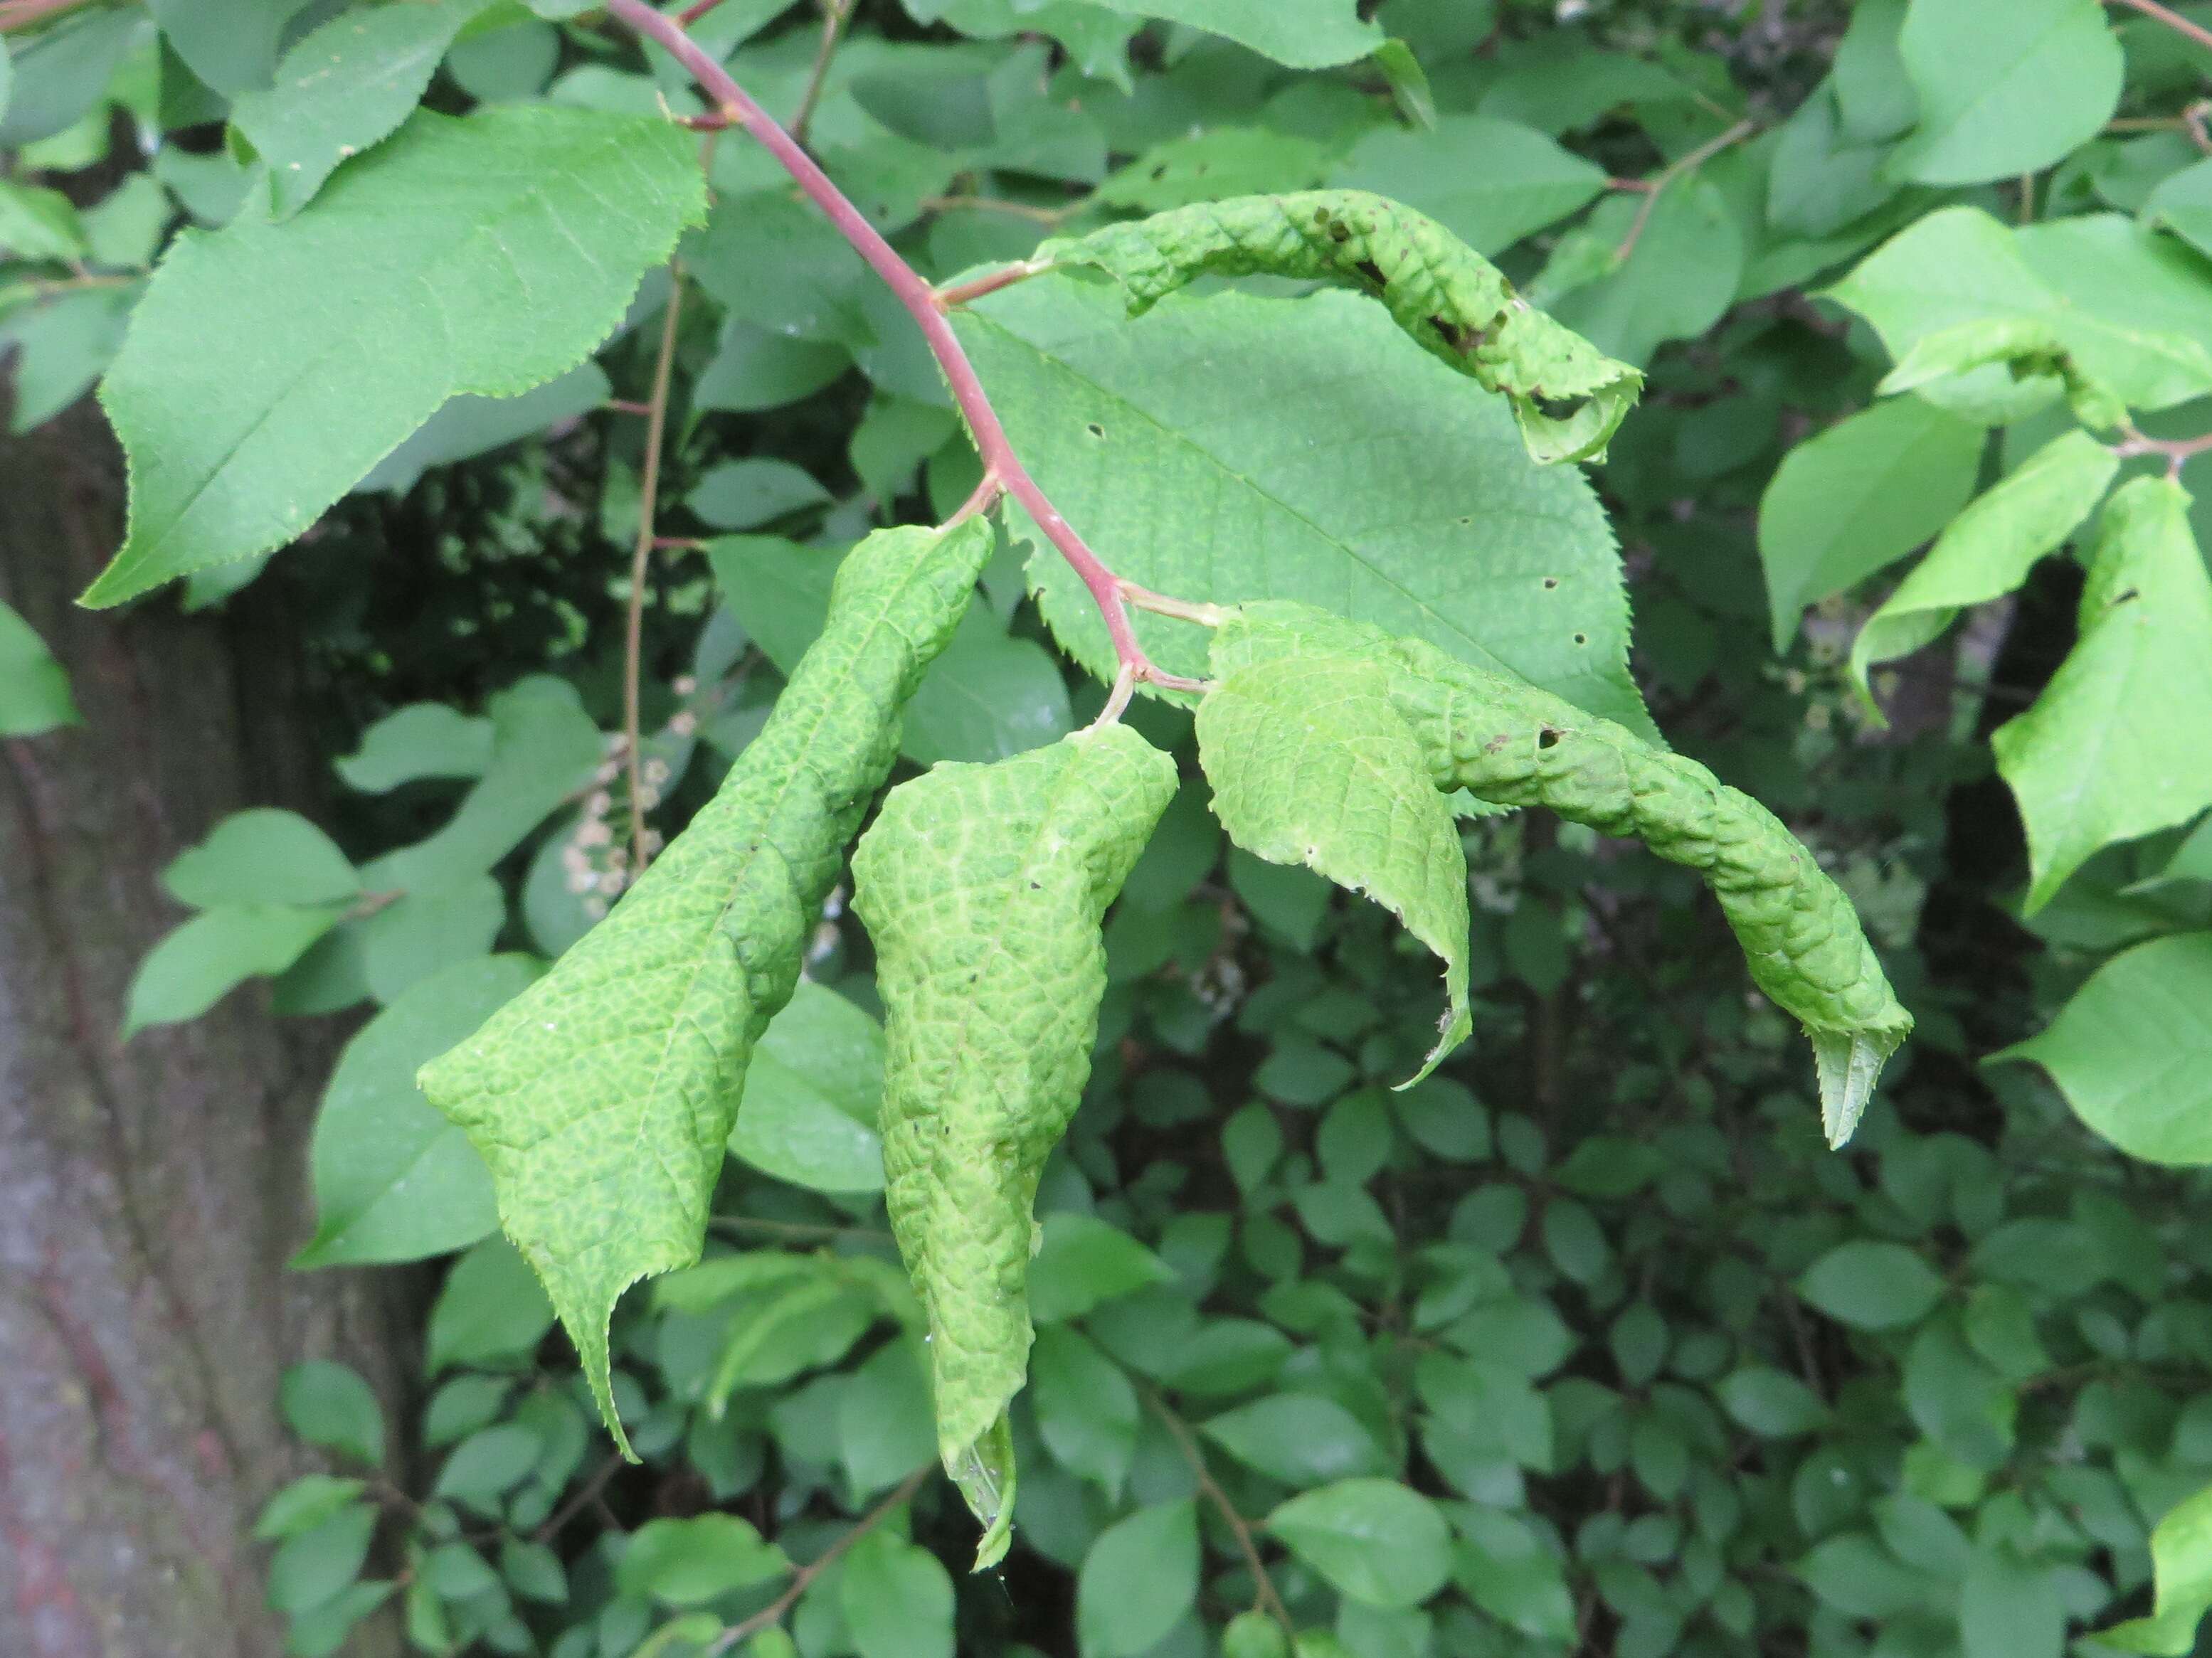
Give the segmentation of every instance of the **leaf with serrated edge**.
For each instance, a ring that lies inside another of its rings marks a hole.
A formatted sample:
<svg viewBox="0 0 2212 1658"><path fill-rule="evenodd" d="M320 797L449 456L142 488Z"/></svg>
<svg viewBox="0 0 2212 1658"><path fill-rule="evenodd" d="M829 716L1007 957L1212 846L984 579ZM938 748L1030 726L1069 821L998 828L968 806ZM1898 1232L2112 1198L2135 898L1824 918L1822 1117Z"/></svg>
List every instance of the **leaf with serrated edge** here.
<svg viewBox="0 0 2212 1658"><path fill-rule="evenodd" d="M1945 529L1928 554L1863 626L1853 647L1849 665L1854 683L1870 712L1881 719L1868 680L1872 665L1911 653L1940 635L1960 610L2014 590L2038 561L2057 549L2093 510L2117 472L2119 462L2109 448L2078 429L2050 442L1966 509Z"/></svg>
<svg viewBox="0 0 2212 1658"><path fill-rule="evenodd" d="M753 1045L797 984L803 950L861 817L898 752L900 712L928 663L948 641L994 543L988 522L976 517L948 531L908 527L877 531L838 570L827 629L803 659L766 726L732 768L717 794L603 923L563 955L556 969L421 1075L425 1094L467 1132L493 1173L502 1225L541 1277L578 1350L610 1429L622 1440L611 1400L606 1333L614 1303L628 1284L697 1260L712 1190Z"/></svg>
<svg viewBox="0 0 2212 1658"><path fill-rule="evenodd" d="M1718 783L1706 769L1540 689L1453 659L1423 641L1401 639L1296 604L1249 605L1239 622L1237 653L1252 659L1365 655L1387 667L1391 702L1419 741L1435 786L1509 806L1540 805L1608 835L1642 839L1659 857L1698 870L1718 898L1759 988L1802 1023L1814 1047L1825 1132L1839 1146L1857 1126L1881 1065L1910 1033L1913 1021L1896 999L1848 898L1790 832L1753 799Z"/></svg>
<svg viewBox="0 0 2212 1658"><path fill-rule="evenodd" d="M1324 281L1355 288L1379 300L1398 325L1433 355L1510 400L1531 456L1543 463L1598 459L1640 392L1643 376L1519 299L1502 272L1436 222L1403 205L1364 191L1321 191L1235 198L1177 210L1041 245L1032 258L1048 266L1097 266L1120 284L1133 316L1203 275L1265 275ZM1553 413L1555 404L1574 404L1570 412Z"/></svg>
<svg viewBox="0 0 2212 1658"><path fill-rule="evenodd" d="M1449 805L1432 785L1422 750L1390 700L1390 668L1376 653L1272 655L1241 617L1232 617L1216 635L1213 658L1217 683L1198 709L1197 735L1216 814L1236 844L1273 864L1308 867L1387 908L1443 963L1446 1005L1437 1040L1413 1082L1425 1077L1472 1029L1468 999L1469 918L1465 859Z"/></svg>
<svg viewBox="0 0 2212 1658"><path fill-rule="evenodd" d="M927 1310L940 1459L986 1528L976 1558L979 1570L1002 1558L1010 1540L1015 1470L1006 1406L1024 1383L1032 1334L1026 1284L1036 1230L1031 1207L1044 1162L1066 1127L1088 1077L1107 971L1100 924L1177 786L1175 763L1127 726L1112 724L990 765L946 763L893 792L854 856L855 908L878 946L878 986L886 1010L886 1078L882 1111L888 1208L899 1247Z"/></svg>
<svg viewBox="0 0 2212 1658"><path fill-rule="evenodd" d="M1992 735L1998 768L2018 800L2028 837L2032 879L2025 906L2031 913L2048 901L2075 870L2103 847L2181 823L2212 803L2212 583L2190 527L2188 494L2178 483L2153 477L2124 484L2106 503L2081 605L2079 640L2034 705Z"/></svg>
<svg viewBox="0 0 2212 1658"><path fill-rule="evenodd" d="M1257 598L1297 599L1429 640L1455 654L1531 679L1595 712L1651 732L1627 668L1628 610L1613 536L1588 481L1577 469L1540 466L1528 459L1507 407L1419 349L1378 307L1352 294L1327 290L1295 301L1232 293L1174 296L1133 322L1110 288L1065 277L1043 277L994 295L954 321L1020 453L1055 504L1122 576L1182 598L1231 604ZM1096 608L1079 582L1047 548L1030 565L1043 615L1070 654L1110 679L1115 660ZM1152 658L1169 672L1204 675L1207 642L1187 623L1140 613L1136 631Z"/></svg>
<svg viewBox="0 0 2212 1658"><path fill-rule="evenodd" d="M690 135L665 121L543 106L489 107L463 120L423 112L334 179L309 209L279 224L246 217L215 234L184 233L156 270L100 392L129 463L131 520L124 546L83 598L94 607L119 603L177 577L287 544L453 395L515 396L573 367L618 325L645 270L666 258L683 228L703 216L704 186Z"/></svg>

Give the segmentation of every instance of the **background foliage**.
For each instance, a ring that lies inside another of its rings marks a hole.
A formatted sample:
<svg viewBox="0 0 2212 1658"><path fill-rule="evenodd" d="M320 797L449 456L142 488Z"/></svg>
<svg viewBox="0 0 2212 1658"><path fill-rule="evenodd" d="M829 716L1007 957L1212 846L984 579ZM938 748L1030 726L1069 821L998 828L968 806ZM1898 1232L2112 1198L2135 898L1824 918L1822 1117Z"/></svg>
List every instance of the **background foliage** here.
<svg viewBox="0 0 2212 1658"><path fill-rule="evenodd" d="M571 5L210 3L38 8L9 42L0 229L16 430L52 417L108 368L164 246L167 292L226 283L225 253L295 215L358 265L346 343L390 355L385 407L255 404L259 337L323 340L296 292L237 295L198 385L111 377L118 429L184 408L261 434L300 499L137 531L106 598L182 575L187 608L279 582L305 616L335 786L319 822L268 810L231 817L168 873L180 924L139 973L130 1025L188 1020L252 979L286 1011L356 1024L324 1097L305 1269L447 1259L426 1321L420 1409L391 1422L348 1371L303 1366L281 1406L332 1465L270 1505L269 1586L301 1653L327 1652L388 1600L426 1652L1191 1655L1532 1653L2035 1657L2151 1608L2152 1527L2212 1479L2212 1264L2192 1212L2211 1156L2212 615L2198 507L2096 511L2115 478L2194 477L2212 386L2212 47L2165 20L2075 0L1863 0L1856 7L1316 0L861 0L848 12L725 0L696 30L933 279L1117 217L1249 191L1357 185L1433 214L1650 385L1588 489L1527 465L1510 424L1349 295L1210 293L1125 326L1101 289L1037 282L976 307L961 326L1030 465L1121 571L1189 597L1322 594L1642 723L1776 806L1857 899L1920 1029L1848 1155L1827 1153L1790 1022L1755 996L1694 877L1540 816L1470 820L1475 1041L1431 1079L1392 1094L1434 1035L1434 963L1375 909L1222 846L1177 709L1133 714L1188 778L1107 926L1111 987L1092 1087L1044 1183L1016 1551L998 1574L961 1575L974 1533L933 1460L915 1309L884 1230L874 1114L883 1054L866 938L834 904L750 1080L703 1265L630 1298L616 1321L617 1394L644 1466L612 1458L535 1281L495 1230L483 1166L412 1079L604 915L630 869L621 643L659 340L677 367L647 575L641 807L656 838L678 828L750 738L822 617L836 555L873 525L944 517L976 465L905 319L744 141L711 143L702 225L688 137L652 126L668 166L546 149L548 106L646 117L701 108L677 67ZM1030 592L1012 537L908 718L908 762L1012 755L1086 720L1103 695L1042 642L1091 652L1056 566ZM583 212L630 215L632 264L540 302L469 257L501 181L392 203L390 179L473 110ZM66 683L13 612L0 607L0 731L35 735L74 717ZM478 366L415 357L385 262L435 270ZM2112 1643L2178 1655L2195 1645L2188 1508L2161 1537L2163 1607ZM134 342L211 314L179 299L138 313Z"/></svg>

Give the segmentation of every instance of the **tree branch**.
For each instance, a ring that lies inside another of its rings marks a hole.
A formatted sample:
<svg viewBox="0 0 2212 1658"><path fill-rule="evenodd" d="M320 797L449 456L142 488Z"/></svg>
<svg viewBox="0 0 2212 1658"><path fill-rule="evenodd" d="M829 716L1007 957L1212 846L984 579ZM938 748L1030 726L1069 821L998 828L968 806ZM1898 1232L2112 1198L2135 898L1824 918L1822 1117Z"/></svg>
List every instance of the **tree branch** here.
<svg viewBox="0 0 2212 1658"><path fill-rule="evenodd" d="M1215 1507L1232 1531L1255 1581L1256 1606L1277 1619L1287 1633L1295 1632L1295 1626L1261 1560L1250 1526L1211 1474L1190 1428L1153 1388L1139 1383L1144 1398L1170 1433L1193 1473L1200 1491Z"/></svg>
<svg viewBox="0 0 2212 1658"><path fill-rule="evenodd" d="M789 131L795 142L805 144L811 120L822 96L830 68L844 25L859 0L821 0L823 11L823 25L820 43L800 102L792 119Z"/></svg>
<svg viewBox="0 0 2212 1658"><path fill-rule="evenodd" d="M1639 242L1661 195L1675 180L1757 130L1757 123L1746 118L1667 167L1643 188L1644 199L1629 230L1615 252L1616 263L1625 263ZM1638 188L1623 181L1617 181L1616 188Z"/></svg>
<svg viewBox="0 0 2212 1658"><path fill-rule="evenodd" d="M1104 620L1118 660L1137 681L1174 689L1199 690L1201 682L1165 673L1152 664L1137 640L1121 583L1047 498L1016 453L933 288L891 246L804 149L675 22L641 0L607 0L606 10L635 32L663 46L691 74L730 125L742 127L765 147L887 287L919 327L952 393L983 463L987 483L995 480L1024 507L1045 537L1081 579Z"/></svg>
<svg viewBox="0 0 2212 1658"><path fill-rule="evenodd" d="M705 1649L704 1658L719 1658L762 1631L778 1624L819 1575L870 1531L912 1498L933 1468L927 1464L914 1471L885 1498L833 1542L819 1558L796 1570L790 1585L767 1606L726 1630Z"/></svg>
<svg viewBox="0 0 2212 1658"><path fill-rule="evenodd" d="M683 292L681 264L670 261L671 287L648 402L637 530L632 552L625 624L623 690L624 758L628 784L633 883L643 874L648 859L641 763L641 694L643 607L651 555L653 549L661 457Z"/></svg>
<svg viewBox="0 0 2212 1658"><path fill-rule="evenodd" d="M2154 0L2109 0L2112 3L2125 5L2203 46L2212 46L2212 31L2182 16Z"/></svg>

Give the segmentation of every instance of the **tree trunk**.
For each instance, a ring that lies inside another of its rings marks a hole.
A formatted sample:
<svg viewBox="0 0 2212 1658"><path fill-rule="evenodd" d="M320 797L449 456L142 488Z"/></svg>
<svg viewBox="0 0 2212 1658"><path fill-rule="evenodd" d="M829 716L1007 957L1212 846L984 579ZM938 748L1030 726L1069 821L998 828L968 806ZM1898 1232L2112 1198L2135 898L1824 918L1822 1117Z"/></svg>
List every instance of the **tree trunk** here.
<svg viewBox="0 0 2212 1658"><path fill-rule="evenodd" d="M282 1651L281 1625L263 1603L263 1552L247 1535L261 1503L311 1462L283 1428L276 1403L282 1370L303 1356L343 1358L392 1398L397 1325L386 1285L356 1273L288 1274L282 1263L309 1230L304 1147L332 1044L326 1027L272 1018L259 986L236 993L204 1019L118 1039L127 984L149 946L183 917L157 884L159 871L229 811L313 799L290 632L269 622L184 617L162 597L124 614L82 612L71 603L118 542L120 465L105 426L87 404L25 438L0 439L0 596L20 610L68 668L84 724L0 747L0 1653L13 1658L257 1658ZM398 1651L389 1627L359 1634L354 1652Z"/></svg>

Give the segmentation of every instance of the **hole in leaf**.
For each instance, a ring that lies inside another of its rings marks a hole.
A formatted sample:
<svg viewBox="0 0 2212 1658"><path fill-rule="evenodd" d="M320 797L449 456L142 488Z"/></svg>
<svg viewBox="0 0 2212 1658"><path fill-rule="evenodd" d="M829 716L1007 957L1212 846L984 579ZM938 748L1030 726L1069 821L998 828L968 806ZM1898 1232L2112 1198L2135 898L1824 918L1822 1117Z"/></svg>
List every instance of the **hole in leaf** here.
<svg viewBox="0 0 2212 1658"><path fill-rule="evenodd" d="M1103 439L1105 435L1103 426L1097 422L1087 423L1086 429L1090 434L1096 438Z"/></svg>
<svg viewBox="0 0 2212 1658"><path fill-rule="evenodd" d="M1554 728L1546 726L1540 728L1538 736L1538 745L1540 749L1547 750L1555 747L1560 739L1560 733Z"/></svg>
<svg viewBox="0 0 2212 1658"><path fill-rule="evenodd" d="M1578 647L1587 646L1588 641L1587 634L1577 632L1571 635L1572 642Z"/></svg>
<svg viewBox="0 0 2212 1658"><path fill-rule="evenodd" d="M1559 586L1559 579L1555 576L1547 576L1542 579L1542 586L1547 591L1557 589Z"/></svg>

